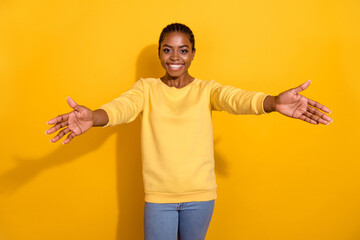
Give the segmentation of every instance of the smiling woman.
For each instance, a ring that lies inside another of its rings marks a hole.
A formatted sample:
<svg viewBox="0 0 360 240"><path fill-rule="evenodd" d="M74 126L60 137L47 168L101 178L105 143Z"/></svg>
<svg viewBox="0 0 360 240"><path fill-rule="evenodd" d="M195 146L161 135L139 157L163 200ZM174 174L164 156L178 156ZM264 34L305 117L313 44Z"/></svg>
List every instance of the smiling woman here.
<svg viewBox="0 0 360 240"><path fill-rule="evenodd" d="M160 37L159 46L159 55L162 66L166 70L166 74L160 79L166 84L172 87L181 88L185 86L194 80L194 77L189 75L188 70L194 57L195 53L194 41L194 37L190 29L184 25L180 24L173 24L164 29ZM174 31L171 31L171 27L173 27Z"/></svg>
<svg viewBox="0 0 360 240"><path fill-rule="evenodd" d="M45 133L49 134L60 131L51 141L56 142L68 133L64 143L68 143L75 137L84 133L94 126L112 126L132 122L138 115L142 115L142 156L145 197L144 225L145 229L145 239L152 240L176 240L178 235L179 240L204 239L214 210L214 201L217 197L216 190L217 186L214 171L214 154L211 111L225 111L232 114L261 114L276 111L286 116L299 119L314 124L328 124L332 121L330 117L325 115L331 111L324 106L299 94L309 86L310 80L298 87L285 91L276 96L270 96L261 92L245 91L235 87L222 85L214 80L208 81L198 79L190 76L188 71L195 54L194 37L190 29L182 24L177 23L166 26L160 36L159 43L159 57L162 65L166 72L162 78L149 78L137 80L131 89L109 103L94 111L78 105L69 97L68 104L75 110L70 113L61 115L49 121L48 124L55 124Z"/></svg>
<svg viewBox="0 0 360 240"><path fill-rule="evenodd" d="M174 32L168 34L162 43L161 50L159 54L161 63L166 71L166 75L160 79L165 83L170 86L174 86L174 81L170 80L178 79L180 85L174 87L180 88L186 85L191 82L194 78L189 75L188 70L194 57L195 52L191 50L191 44L187 36L183 33L178 32Z"/></svg>

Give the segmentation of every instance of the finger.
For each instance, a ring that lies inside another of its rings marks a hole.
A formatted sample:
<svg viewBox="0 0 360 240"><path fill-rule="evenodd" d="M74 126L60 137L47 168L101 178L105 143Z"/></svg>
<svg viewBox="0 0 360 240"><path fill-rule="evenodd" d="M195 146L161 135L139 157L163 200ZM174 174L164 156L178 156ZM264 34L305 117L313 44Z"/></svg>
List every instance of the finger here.
<svg viewBox="0 0 360 240"><path fill-rule="evenodd" d="M319 109L325 112L330 113L331 113L330 109L329 109L321 104L317 102L310 99L308 99L308 101L309 105L310 105Z"/></svg>
<svg viewBox="0 0 360 240"><path fill-rule="evenodd" d="M319 124L314 120L313 120L310 118L304 115L302 115L298 118L309 123L314 124Z"/></svg>
<svg viewBox="0 0 360 240"><path fill-rule="evenodd" d="M62 130L52 139L49 141L53 142L53 143L58 141L59 140L65 135L70 132L70 129L68 128L66 128Z"/></svg>
<svg viewBox="0 0 360 240"><path fill-rule="evenodd" d="M80 106L72 99L69 97L67 97L67 101L69 106L75 110L79 111L80 110Z"/></svg>
<svg viewBox="0 0 360 240"><path fill-rule="evenodd" d="M312 120L314 120L317 124L320 123L326 125L330 124L329 123L329 122L323 119L322 118L315 115L309 112L305 112L307 113L304 113L304 115Z"/></svg>
<svg viewBox="0 0 360 240"><path fill-rule="evenodd" d="M52 125L55 124L60 123L67 120L69 116L69 113L61 115L60 115L57 117L52 119L47 122L48 125Z"/></svg>
<svg viewBox="0 0 360 240"><path fill-rule="evenodd" d="M329 122L323 119L322 118L315 115L309 112L305 112L304 115L309 118L317 122L318 123L325 124L323 125L328 125L329 123Z"/></svg>
<svg viewBox="0 0 360 240"><path fill-rule="evenodd" d="M76 135L74 132L71 132L67 137L63 143L64 144L66 144L70 142Z"/></svg>
<svg viewBox="0 0 360 240"><path fill-rule="evenodd" d="M68 125L68 121L64 121L64 122L59 123L52 127L44 133L49 134L50 134L55 132L64 127Z"/></svg>
<svg viewBox="0 0 360 240"><path fill-rule="evenodd" d="M70 113L66 113L68 114L59 115L59 116L48 121L47 124L50 125L56 124L60 122L66 121L68 118ZM80 107L74 100L69 97L68 96L67 101L69 106L78 111L79 111Z"/></svg>
<svg viewBox="0 0 360 240"><path fill-rule="evenodd" d="M302 91L303 91L308 88L311 82L309 79L308 81L307 81L299 86L295 88L294 87L291 91L293 92L291 93L297 94Z"/></svg>
<svg viewBox="0 0 360 240"><path fill-rule="evenodd" d="M323 119L328 123L332 122L332 120L329 116L322 112L312 107L308 106L307 111L318 116Z"/></svg>

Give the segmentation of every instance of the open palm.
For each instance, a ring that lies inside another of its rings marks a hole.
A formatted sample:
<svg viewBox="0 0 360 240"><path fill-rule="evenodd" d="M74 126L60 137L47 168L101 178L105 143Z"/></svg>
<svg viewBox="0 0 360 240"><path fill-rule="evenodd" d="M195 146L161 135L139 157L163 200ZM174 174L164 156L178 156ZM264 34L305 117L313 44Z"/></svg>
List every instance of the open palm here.
<svg viewBox="0 0 360 240"><path fill-rule="evenodd" d="M314 124L319 124L317 123L327 124L333 120L323 112L330 113L330 110L326 107L315 101L309 99L298 93L306 89L310 85L310 81L308 81L296 88L291 89L281 93L276 97L276 111L286 116L302 120Z"/></svg>
<svg viewBox="0 0 360 240"><path fill-rule="evenodd" d="M60 130L56 136L50 142L56 142L64 136L68 134L67 138L65 139L64 144L69 143L73 138L86 132L92 127L94 123L93 118L93 114L92 110L88 109L87 107L78 105L78 104L68 96L67 101L70 107L71 107L75 110L71 112L66 114L60 115L59 116L48 121L48 125L55 125L45 132L46 134L50 134Z"/></svg>

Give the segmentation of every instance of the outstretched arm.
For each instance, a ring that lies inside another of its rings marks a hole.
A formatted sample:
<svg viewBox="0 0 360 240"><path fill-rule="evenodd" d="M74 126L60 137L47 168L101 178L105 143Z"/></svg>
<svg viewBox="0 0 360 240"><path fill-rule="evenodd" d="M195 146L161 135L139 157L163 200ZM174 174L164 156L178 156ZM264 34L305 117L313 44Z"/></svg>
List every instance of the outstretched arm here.
<svg viewBox="0 0 360 240"><path fill-rule="evenodd" d="M54 126L44 133L49 134L59 131L55 137L50 140L52 142L57 142L68 133L67 137L63 143L65 144L69 143L73 138L84 133L94 126L105 126L108 122L108 118L107 114L104 110L100 109L93 111L88 108L84 106L79 105L68 96L67 101L70 107L74 109L73 111L66 114L61 115L48 121L47 123Z"/></svg>
<svg viewBox="0 0 360 240"><path fill-rule="evenodd" d="M277 96L267 96L264 101L264 108L265 112L269 112L276 111L286 116L302 120L312 124L323 124L328 125L332 120L329 116L325 114L331 112L328 108L317 102L307 98L298 93L308 88L310 84L310 79L308 81L297 87L286 91L281 93Z"/></svg>

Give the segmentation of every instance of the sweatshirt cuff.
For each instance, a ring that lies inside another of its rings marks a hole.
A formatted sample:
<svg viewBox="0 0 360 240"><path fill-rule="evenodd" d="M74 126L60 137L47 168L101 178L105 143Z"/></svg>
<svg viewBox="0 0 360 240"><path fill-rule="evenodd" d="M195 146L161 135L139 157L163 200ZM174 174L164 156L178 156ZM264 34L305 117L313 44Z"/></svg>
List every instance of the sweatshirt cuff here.
<svg viewBox="0 0 360 240"><path fill-rule="evenodd" d="M264 107L264 101L267 96L269 96L269 94L262 93L262 97L261 95L259 98L257 109L259 110L259 114L267 114L269 113L265 112Z"/></svg>
<svg viewBox="0 0 360 240"><path fill-rule="evenodd" d="M105 111L107 113L108 117L109 120L107 124L103 126L103 128L112 126L114 121L114 117L110 108L112 107L110 107L105 104L106 105L103 105L99 108Z"/></svg>

